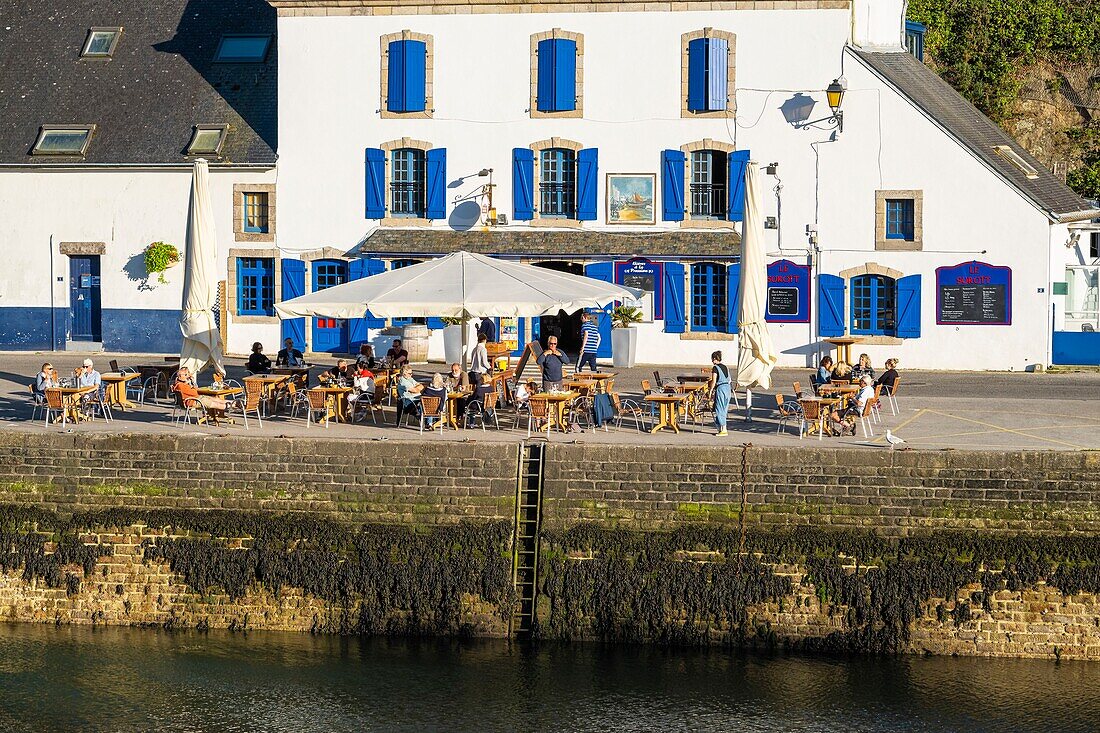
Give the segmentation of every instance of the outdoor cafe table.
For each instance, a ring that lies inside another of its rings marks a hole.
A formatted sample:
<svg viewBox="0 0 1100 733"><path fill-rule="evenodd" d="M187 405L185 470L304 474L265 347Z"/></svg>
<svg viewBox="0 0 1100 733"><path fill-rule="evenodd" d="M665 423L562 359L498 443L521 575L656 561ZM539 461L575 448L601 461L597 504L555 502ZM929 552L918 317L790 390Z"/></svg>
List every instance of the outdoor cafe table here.
<svg viewBox="0 0 1100 733"><path fill-rule="evenodd" d="M109 372L101 375L101 380L106 386L106 396L109 405L125 410L135 406L127 398L126 390L128 381L141 378L141 373L127 373Z"/></svg>
<svg viewBox="0 0 1100 733"><path fill-rule="evenodd" d="M451 425L454 429L458 430L457 415L457 407L459 400L467 399L473 394L472 390L450 390L448 392L446 405L447 409L447 414L442 422L444 422Z"/></svg>
<svg viewBox="0 0 1100 733"><path fill-rule="evenodd" d="M96 390L96 386L88 386L84 387L60 387L51 389L57 389L60 393L68 421L78 422L83 419L82 415L79 409L80 405L80 397ZM57 417L54 422L60 421L63 418Z"/></svg>
<svg viewBox="0 0 1100 733"><path fill-rule="evenodd" d="M710 381L710 374L683 374L677 376L676 379L681 385L691 383L706 383Z"/></svg>
<svg viewBox="0 0 1100 733"><path fill-rule="evenodd" d="M824 339L824 342L829 343L837 347L837 361L851 364L850 357L850 347L854 344L861 343L864 339L860 337L848 336Z"/></svg>
<svg viewBox="0 0 1100 733"><path fill-rule="evenodd" d="M665 385L664 390L668 393L681 395L688 397L693 393L700 392L709 389L709 383L682 383L675 385ZM695 400L688 399L680 407L681 414L689 414L692 418L696 418L695 405Z"/></svg>
<svg viewBox="0 0 1100 733"><path fill-rule="evenodd" d="M532 394L528 399L532 401L544 401L548 403L547 415L553 418L547 422L547 433L552 426L556 426L562 432L568 432L565 415L567 406L580 395L570 390L569 392L543 392Z"/></svg>
<svg viewBox="0 0 1100 733"><path fill-rule="evenodd" d="M216 387L212 386L200 387L196 389L197 393L202 396L215 397L221 399L226 399L234 395L243 392L242 388L225 386ZM213 414L211 410L204 405L203 407L204 413L198 420L199 423L211 423L217 425L222 418L231 425L235 422L232 418L225 416L219 417Z"/></svg>
<svg viewBox="0 0 1100 733"><path fill-rule="evenodd" d="M319 386L311 389L310 391L322 393L326 395L327 414L328 419L334 419L338 422L348 422L349 414L349 404L347 401L347 395L353 392L353 388L349 387L331 386Z"/></svg>
<svg viewBox="0 0 1100 733"><path fill-rule="evenodd" d="M657 424L651 429L650 433L655 433L664 427L676 433L680 432L678 424L679 413L684 403L688 399L686 395L674 394L651 394L644 397L644 401L658 404L660 412Z"/></svg>

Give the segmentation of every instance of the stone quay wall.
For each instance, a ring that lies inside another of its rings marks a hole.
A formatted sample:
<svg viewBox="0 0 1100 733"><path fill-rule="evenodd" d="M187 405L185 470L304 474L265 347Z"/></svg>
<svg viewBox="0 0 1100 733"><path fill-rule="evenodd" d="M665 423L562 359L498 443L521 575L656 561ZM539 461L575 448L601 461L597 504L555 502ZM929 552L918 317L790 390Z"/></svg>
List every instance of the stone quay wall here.
<svg viewBox="0 0 1100 733"><path fill-rule="evenodd" d="M519 446L495 443L468 444L433 440L372 442L296 438L2 433L0 447L0 618L15 621L377 633L453 633L496 636L508 634L512 607L509 548L515 519ZM944 548L977 538L1056 556L1063 545L1077 578L1071 583L1048 567L1047 574L1017 574L1012 560L975 565L920 601L891 650L919 653L1100 659L1100 598L1092 547L1100 541L1100 453L836 451L806 443L790 448L603 446L551 443L545 451L542 521L547 533L587 532L595 549L565 548L558 574L616 555L618 544L684 533L683 546L670 555L711 584L736 554L729 539L748 533L764 546L790 534L806 549L837 532L858 544L865 537L888 543L944 536ZM818 562L753 550L771 590L747 594L733 621L697 618L695 606L674 612L674 623L714 626L706 642L859 650L879 619ZM539 614L546 637L632 638L594 608L600 587L581 602L559 595L584 584L540 585ZM897 560L859 559L825 541L846 574L859 578L889 571ZM414 587L417 577L431 578L426 594L453 593L442 608L425 608ZM557 604L587 609L556 631L552 631L550 608ZM385 568L369 565L379 546L392 556Z"/></svg>

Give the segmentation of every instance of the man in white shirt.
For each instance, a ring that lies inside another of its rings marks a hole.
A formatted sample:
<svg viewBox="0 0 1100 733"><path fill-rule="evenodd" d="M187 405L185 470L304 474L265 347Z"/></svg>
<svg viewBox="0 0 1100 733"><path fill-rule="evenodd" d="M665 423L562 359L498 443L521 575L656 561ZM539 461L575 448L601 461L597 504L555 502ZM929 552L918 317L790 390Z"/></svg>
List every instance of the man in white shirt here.
<svg viewBox="0 0 1100 733"><path fill-rule="evenodd" d="M487 338L486 334L482 333L478 335L478 341L471 353L471 364L470 369L471 373L477 373L485 375L492 371L487 352Z"/></svg>

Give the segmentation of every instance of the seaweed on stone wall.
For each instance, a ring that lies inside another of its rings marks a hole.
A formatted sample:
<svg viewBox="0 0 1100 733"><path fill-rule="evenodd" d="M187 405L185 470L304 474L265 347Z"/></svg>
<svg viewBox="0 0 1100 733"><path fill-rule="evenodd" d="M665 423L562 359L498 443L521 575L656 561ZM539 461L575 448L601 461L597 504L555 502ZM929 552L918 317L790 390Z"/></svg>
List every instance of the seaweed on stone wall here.
<svg viewBox="0 0 1100 733"><path fill-rule="evenodd" d="M73 565L81 565L86 578L92 573L99 558L112 555L113 549L110 545L86 545L75 535L64 535L59 538L52 552L47 552L47 537L39 533L21 531L0 525L0 571L7 572L22 570L22 578L28 581L42 579L48 587L59 588L67 582L63 568Z"/></svg>

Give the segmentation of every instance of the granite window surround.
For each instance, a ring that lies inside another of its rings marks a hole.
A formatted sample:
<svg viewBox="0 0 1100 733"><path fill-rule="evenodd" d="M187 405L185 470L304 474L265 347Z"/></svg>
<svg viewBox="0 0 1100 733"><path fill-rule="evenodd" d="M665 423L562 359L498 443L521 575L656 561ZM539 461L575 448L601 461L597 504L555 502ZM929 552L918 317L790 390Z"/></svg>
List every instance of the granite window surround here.
<svg viewBox="0 0 1100 733"><path fill-rule="evenodd" d="M275 184L234 184L233 191L233 206L234 240L238 242L271 243L276 242L277 212ZM250 232L245 230L245 222L244 195L253 193L267 193L267 232ZM241 255L245 256L261 256L259 255Z"/></svg>

